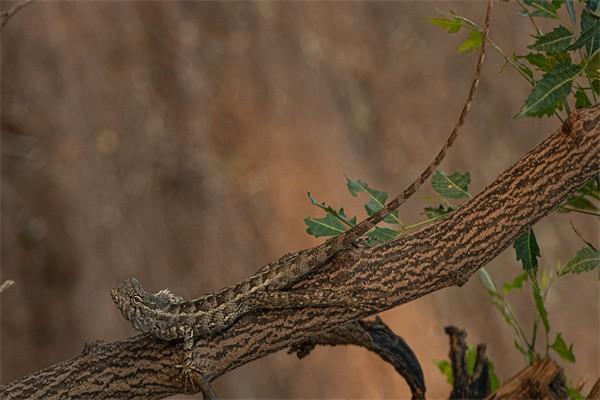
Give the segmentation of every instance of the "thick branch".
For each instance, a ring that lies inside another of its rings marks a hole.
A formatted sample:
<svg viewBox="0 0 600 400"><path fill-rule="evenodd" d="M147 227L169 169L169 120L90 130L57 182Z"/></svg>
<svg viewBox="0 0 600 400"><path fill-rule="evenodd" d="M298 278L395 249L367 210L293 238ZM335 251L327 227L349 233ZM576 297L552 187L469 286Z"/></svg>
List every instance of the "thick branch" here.
<svg viewBox="0 0 600 400"><path fill-rule="evenodd" d="M199 340L194 349L195 362L208 379L213 379L243 364L285 348L338 325L382 311L446 287L464 284L470 276L509 246L520 233L549 213L587 180L599 173L600 123L600 105L592 109L576 113L569 118L569 123L532 150L501 175L481 193L447 218L422 230L371 249L359 249L342 253L322 269L298 284L293 290L304 291L333 290L345 299L354 298L379 304L369 310L352 310L336 307L273 311L251 314L240 319L229 329L214 337ZM181 344L173 344L142 336L137 336L122 341L95 345L79 356L0 387L0 399L35 398L89 398L104 399L159 398L184 391L183 383L179 378L181 358Z"/></svg>

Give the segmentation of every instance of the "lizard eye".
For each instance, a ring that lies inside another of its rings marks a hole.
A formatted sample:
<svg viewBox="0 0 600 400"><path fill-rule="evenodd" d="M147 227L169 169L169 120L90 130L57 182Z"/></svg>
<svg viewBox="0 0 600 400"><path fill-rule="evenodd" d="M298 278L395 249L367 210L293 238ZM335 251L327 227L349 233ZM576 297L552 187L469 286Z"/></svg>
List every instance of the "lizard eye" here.
<svg viewBox="0 0 600 400"><path fill-rule="evenodd" d="M136 295L134 296L133 297L133 302L137 304L141 303L141 301L142 301L140 296Z"/></svg>

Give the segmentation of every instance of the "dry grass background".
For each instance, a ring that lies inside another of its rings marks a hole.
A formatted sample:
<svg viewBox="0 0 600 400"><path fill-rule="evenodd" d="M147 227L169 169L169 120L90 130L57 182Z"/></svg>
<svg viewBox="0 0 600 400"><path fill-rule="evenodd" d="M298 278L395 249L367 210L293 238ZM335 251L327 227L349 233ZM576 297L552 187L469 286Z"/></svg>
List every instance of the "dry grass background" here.
<svg viewBox="0 0 600 400"><path fill-rule="evenodd" d="M318 214L305 197L309 190L320 198L363 215L360 202L345 192L344 173L396 194L405 187L431 159L453 126L467 91L476 59L455 54L458 41L422 20L439 9L451 8L481 22L485 3L381 2L324 3L99 2L34 2L14 17L2 33L2 279L14 279L17 284L2 294L2 383L77 354L86 341L118 339L134 333L110 302L109 289L127 277L136 276L150 289L166 287L189 297L234 283L286 252L318 243L306 234L303 217ZM216 390L222 397L297 398L353 398L406 397L408 388L391 367L359 348L320 348L302 362L282 352L239 369L216 381ZM450 390L431 360L445 358L448 348L443 326L453 323L468 330L471 343L485 342L504 380L525 364L513 346L511 332L487 299L476 276L466 286L442 291L385 313L382 317L412 346L423 365L430 398L445 398ZM474 194L559 125L556 120L511 119L529 91L526 82L510 69L500 73L503 61L490 51L479 93L461 139L442 165L445 170L471 170ZM574 342L577 364L563 364L571 380L595 379L599 372L598 282L594 277L564 278L552 291L548 301L552 325ZM582 245L567 226L570 218L590 240L598 240L595 222L578 216L552 215L536 226L545 268L567 260ZM531 30L526 19L517 17L515 4L501 3L495 5L491 35L509 52L522 50ZM511 250L488 265L499 282L519 273ZM421 190L400 212L405 222L417 221L430 189ZM515 309L524 322L532 318L532 303L527 296L514 296Z"/></svg>

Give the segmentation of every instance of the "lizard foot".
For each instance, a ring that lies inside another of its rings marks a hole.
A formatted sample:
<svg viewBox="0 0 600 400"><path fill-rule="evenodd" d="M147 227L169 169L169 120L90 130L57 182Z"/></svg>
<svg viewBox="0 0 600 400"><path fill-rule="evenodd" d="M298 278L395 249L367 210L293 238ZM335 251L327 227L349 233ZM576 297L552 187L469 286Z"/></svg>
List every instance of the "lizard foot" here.
<svg viewBox="0 0 600 400"><path fill-rule="evenodd" d="M182 368L182 377L184 381L184 387L187 392L197 393L199 391L203 393L204 400L216 400L218 399L216 394L208 381L204 376L201 371L190 364L186 362L184 365L177 365Z"/></svg>

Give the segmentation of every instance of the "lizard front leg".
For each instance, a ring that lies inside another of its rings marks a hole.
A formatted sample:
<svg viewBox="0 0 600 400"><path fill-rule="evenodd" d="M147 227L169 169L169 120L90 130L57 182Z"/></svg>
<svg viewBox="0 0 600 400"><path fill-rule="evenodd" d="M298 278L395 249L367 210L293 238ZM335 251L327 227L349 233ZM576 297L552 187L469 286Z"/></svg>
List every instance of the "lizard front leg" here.
<svg viewBox="0 0 600 400"><path fill-rule="evenodd" d="M182 366L182 375L184 382L185 389L194 392L201 391L205 400L216 400L217 396L210 384L204 376L201 371L200 371L192 365L193 359L194 332L191 327L186 327L184 334L184 339L183 346L184 358Z"/></svg>

